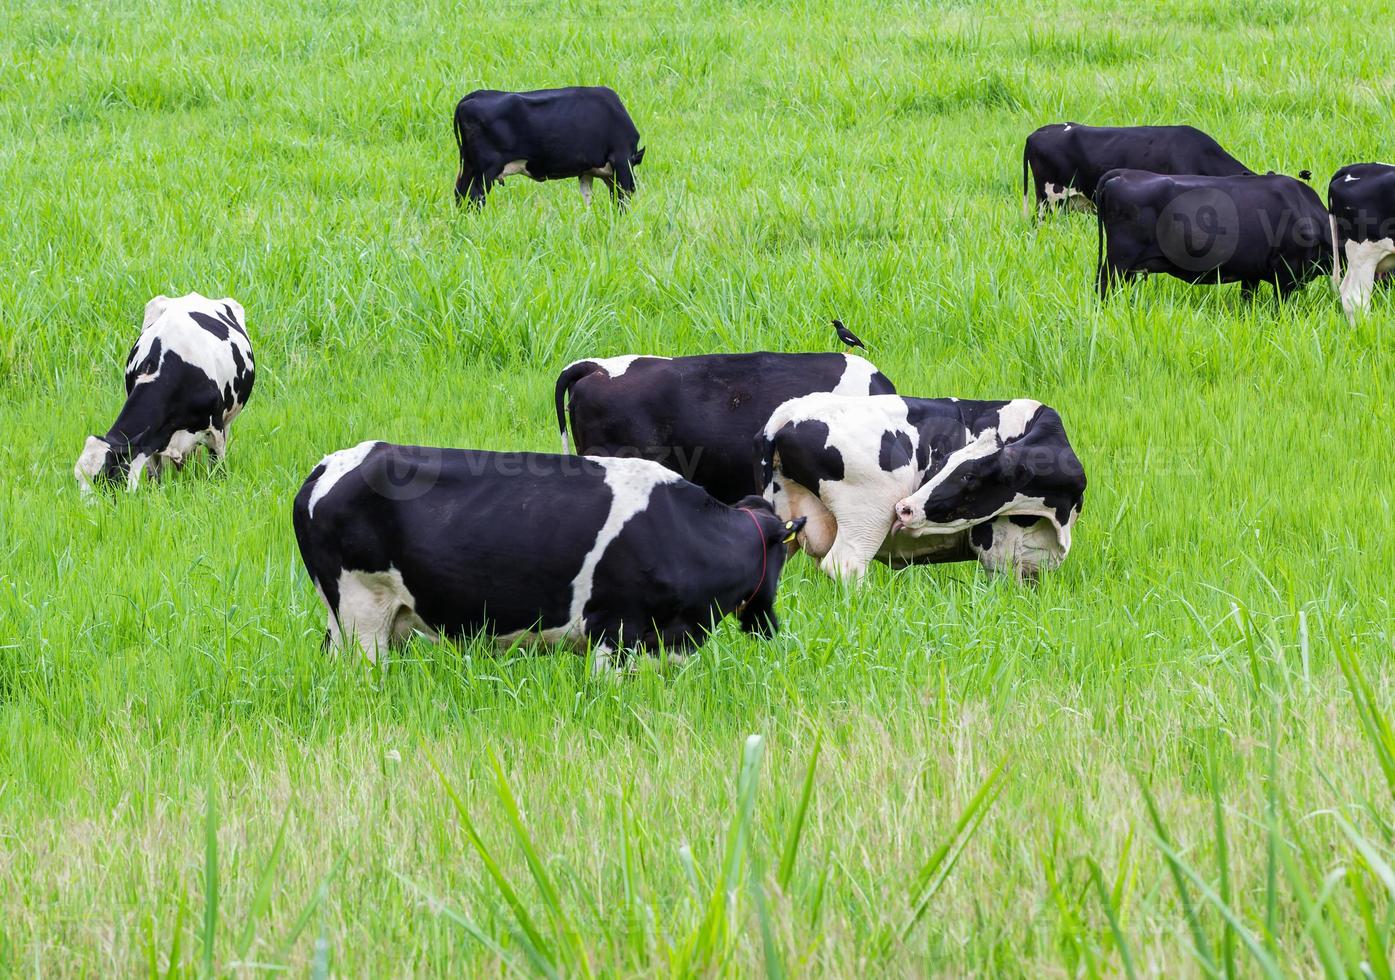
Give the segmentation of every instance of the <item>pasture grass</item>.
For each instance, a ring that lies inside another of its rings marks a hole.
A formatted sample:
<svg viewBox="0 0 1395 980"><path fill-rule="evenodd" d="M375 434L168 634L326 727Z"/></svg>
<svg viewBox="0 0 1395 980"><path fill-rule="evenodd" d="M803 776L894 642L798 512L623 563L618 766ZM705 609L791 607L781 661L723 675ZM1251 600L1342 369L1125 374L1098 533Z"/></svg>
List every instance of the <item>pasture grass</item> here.
<svg viewBox="0 0 1395 980"><path fill-rule="evenodd" d="M1391 302L1349 327L1324 281L1287 303L1150 280L1099 306L1091 293L1096 231L1089 218L1022 219L1021 140L1042 122L1193 122L1255 168L1327 175L1345 163L1387 157L1393 73L1377 24L1306 0L1057 3L598 3L116 2L84 5L41 0L0 10L0 228L9 250L0 301L0 974L621 974L1390 975L1395 939L1395 744L1392 726ZM580 658L473 643L411 644L380 673L322 655L323 611L299 563L288 518L298 484L323 454L368 438L480 448L554 450L550 383L564 362L595 353L834 349L830 317L842 317L906 394L1039 398L1059 408L1091 481L1069 562L1032 589L957 566L874 572L852 592L795 559L782 582L779 637L756 643L727 624L692 663L595 679ZM235 295L247 308L259 377L221 469L198 465L139 495L83 506L70 472L85 435L104 431L120 406L120 369L150 295ZM631 213L582 205L574 185L511 179L478 215L452 207L451 108L468 89L609 83L625 97L648 148Z"/></svg>

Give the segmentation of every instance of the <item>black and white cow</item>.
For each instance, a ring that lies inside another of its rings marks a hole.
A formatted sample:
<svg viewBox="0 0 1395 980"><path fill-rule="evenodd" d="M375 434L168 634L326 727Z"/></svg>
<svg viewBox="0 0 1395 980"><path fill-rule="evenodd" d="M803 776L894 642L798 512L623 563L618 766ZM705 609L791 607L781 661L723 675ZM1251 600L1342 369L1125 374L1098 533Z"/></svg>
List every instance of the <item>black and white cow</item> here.
<svg viewBox="0 0 1395 980"><path fill-rule="evenodd" d="M567 417L569 411L578 453L596 456L635 456L660 462L728 504L761 491L752 474L752 440L778 406L792 397L821 391L854 396L894 393L895 387L872 363L857 355L834 353L759 353L667 357L631 355L577 361L564 368L555 385L555 408L564 453L569 451Z"/></svg>
<svg viewBox="0 0 1395 980"><path fill-rule="evenodd" d="M833 578L857 580L874 558L892 566L976 559L991 571L1011 571L1027 579L1059 565L1070 549L1072 530L1082 507L1086 479L1056 411L1034 400L979 401L882 396L857 399L818 393L791 400L778 408L755 443L765 494L782 518L807 520L797 542Z"/></svg>
<svg viewBox="0 0 1395 980"><path fill-rule="evenodd" d="M1375 163L1347 165L1336 172L1329 183L1328 194L1333 252L1332 275L1346 313L1350 318L1369 305L1376 281L1388 278L1395 272L1395 166ZM1342 277L1342 259L1346 261L1346 275Z"/></svg>
<svg viewBox="0 0 1395 980"><path fill-rule="evenodd" d="M126 402L105 437L89 436L75 467L75 475L84 492L90 492L94 479L122 483L134 490L145 473L158 480L164 462L180 467L192 449L204 444L216 460L225 454L229 426L250 398L254 381L254 363L242 305L230 298L212 300L192 292L182 298L155 297L146 305L142 331L130 352L125 368Z"/></svg>
<svg viewBox="0 0 1395 980"><path fill-rule="evenodd" d="M534 633L546 642L593 646L599 669L616 651L664 649L679 656L701 645L717 622L734 611L745 631L770 636L778 629L774 605L788 542L803 524L780 520L766 501L756 496L729 508L665 468L649 461L425 448L366 442L328 456L311 472L294 501L293 523L302 558L329 612L327 642L334 649L356 639L370 660L415 631L430 637L488 632L505 644Z"/></svg>
<svg viewBox="0 0 1395 980"><path fill-rule="evenodd" d="M1252 174L1248 168L1222 148L1214 138L1191 126L1094 127L1072 122L1043 126L1027 137L1023 157L1024 214L1030 216L1033 185L1038 216L1055 207L1088 209L1092 205L1097 185L1103 174L1118 168L1140 169L1163 174L1191 174L1221 176Z"/></svg>
<svg viewBox="0 0 1395 980"><path fill-rule="evenodd" d="M1136 170L1117 170L1105 175L1097 189L1099 250L1097 261L1097 286L1104 298L1114 283L1144 273L1163 273L1194 283L1240 282L1247 297L1262 283L1272 283L1281 299L1330 268L1332 257L1327 212L1317 194L1304 182L1281 174L1222 177L1160 174Z"/></svg>
<svg viewBox="0 0 1395 980"><path fill-rule="evenodd" d="M526 92L476 91L465 96L455 108L454 129L461 162L455 188L457 203L467 199L481 206L493 185L509 175L522 174L539 181L577 177L583 199L589 206L593 177L600 177L621 204L635 190L634 167L641 163L645 152L639 146L639 133L615 91L605 87L570 87Z"/></svg>

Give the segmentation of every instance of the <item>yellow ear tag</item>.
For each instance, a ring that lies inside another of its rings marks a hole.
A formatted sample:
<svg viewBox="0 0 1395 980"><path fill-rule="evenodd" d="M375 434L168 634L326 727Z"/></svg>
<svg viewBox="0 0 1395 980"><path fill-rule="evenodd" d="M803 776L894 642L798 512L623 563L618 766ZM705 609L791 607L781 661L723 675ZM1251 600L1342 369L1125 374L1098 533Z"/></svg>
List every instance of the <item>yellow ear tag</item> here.
<svg viewBox="0 0 1395 980"><path fill-rule="evenodd" d="M784 538L782 543L790 543L794 541L797 535L796 533L791 533ZM794 527L794 523L792 522L786 522L785 527L786 530L790 530Z"/></svg>

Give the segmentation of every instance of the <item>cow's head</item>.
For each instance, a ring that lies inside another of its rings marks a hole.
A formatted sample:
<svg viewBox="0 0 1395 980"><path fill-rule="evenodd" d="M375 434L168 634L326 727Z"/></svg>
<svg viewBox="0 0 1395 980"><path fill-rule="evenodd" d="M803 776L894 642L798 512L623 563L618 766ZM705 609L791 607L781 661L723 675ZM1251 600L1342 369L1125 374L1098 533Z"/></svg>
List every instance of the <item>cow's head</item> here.
<svg viewBox="0 0 1395 980"><path fill-rule="evenodd" d="M1035 402L1019 401L1004 406L999 425L985 430L965 446L948 456L916 493L896 503L892 532L916 536L957 533L999 516L1032 515L1047 519L1055 526L1062 548L1069 549L1070 528L1082 502L1086 483L1083 469L1067 439L1058 413Z"/></svg>
<svg viewBox="0 0 1395 980"><path fill-rule="evenodd" d="M802 517L789 521L782 520L775 512L771 503L762 497L752 495L744 498L736 504L737 508L746 511L754 521L742 521L750 526L741 529L741 533L752 536L759 530L762 537L764 575L757 588L755 578L744 588L755 589L754 594L746 591L737 610L739 623L743 631L767 637L773 636L779 627L774 608L779 579L788 553L785 544L793 539L804 527L807 518Z"/></svg>
<svg viewBox="0 0 1395 980"><path fill-rule="evenodd" d="M95 488L107 488L123 485L134 488L148 467L154 476L156 459L145 453L138 452L128 443L117 444L104 438L93 435L88 437L74 469L74 474L84 495L89 495Z"/></svg>

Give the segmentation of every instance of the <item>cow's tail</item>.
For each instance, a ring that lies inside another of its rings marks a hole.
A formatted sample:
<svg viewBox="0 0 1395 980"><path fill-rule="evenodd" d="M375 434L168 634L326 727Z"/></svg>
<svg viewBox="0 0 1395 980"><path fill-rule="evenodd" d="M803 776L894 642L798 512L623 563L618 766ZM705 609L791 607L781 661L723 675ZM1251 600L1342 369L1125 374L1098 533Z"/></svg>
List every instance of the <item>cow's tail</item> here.
<svg viewBox="0 0 1395 980"><path fill-rule="evenodd" d="M456 185L456 194L457 200L461 199L464 193L461 184L465 177L466 163L465 133L462 124L461 106L457 105L454 112L452 126L460 159Z"/></svg>
<svg viewBox="0 0 1395 980"><path fill-rule="evenodd" d="M594 361L583 360L571 363L559 374L555 386L554 396L556 416L562 443L562 453L565 455L571 453L566 412L572 387L583 378L603 368Z"/></svg>
<svg viewBox="0 0 1395 980"><path fill-rule="evenodd" d="M1030 199L1029 194L1029 160L1028 156L1029 144L1024 142L1023 156L1022 161L1022 174L1023 196L1024 218L1030 219L1031 215Z"/></svg>
<svg viewBox="0 0 1395 980"><path fill-rule="evenodd" d="M1329 217L1332 252L1332 266L1330 274L1330 278L1334 288L1340 289L1341 273L1340 254L1338 244L1338 227L1335 214L1330 211L1331 205L1329 198Z"/></svg>
<svg viewBox="0 0 1395 980"><path fill-rule="evenodd" d="M752 458L753 462L753 471L758 493L764 495L772 483L773 473L774 442L772 437L767 434L772 429L768 426L758 432L754 438Z"/></svg>
<svg viewBox="0 0 1395 980"><path fill-rule="evenodd" d="M338 613L339 595L337 579L325 574L325 568L317 567L316 559L325 557L326 543L313 527L310 509L310 501L316 482L324 474L325 466L323 462L311 472L293 502L292 522L294 535L307 571L326 608L332 630L327 630L324 640L326 648L330 646L333 633L342 631Z"/></svg>
<svg viewBox="0 0 1395 980"><path fill-rule="evenodd" d="M1103 198L1104 186L1102 181L1096 189L1097 245L1097 261L1096 266L1097 286L1101 299L1106 297L1108 284L1105 269L1104 247L1105 243L1104 216L1105 211Z"/></svg>

